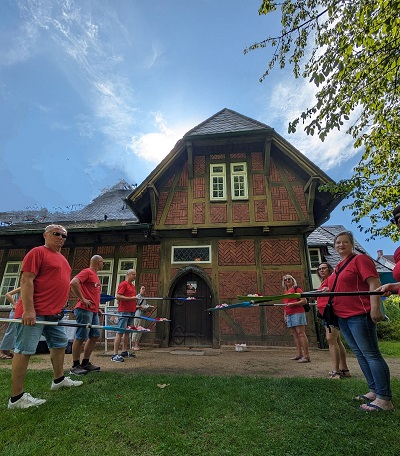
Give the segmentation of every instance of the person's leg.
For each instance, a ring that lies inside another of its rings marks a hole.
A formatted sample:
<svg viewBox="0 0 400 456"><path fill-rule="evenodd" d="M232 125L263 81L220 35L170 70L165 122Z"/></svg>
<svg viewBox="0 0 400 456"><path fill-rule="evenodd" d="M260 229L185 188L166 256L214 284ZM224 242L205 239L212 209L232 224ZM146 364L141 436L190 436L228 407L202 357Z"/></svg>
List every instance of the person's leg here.
<svg viewBox="0 0 400 456"><path fill-rule="evenodd" d="M121 338L122 334L123 333L117 332L114 341L114 355L118 354L119 348L121 342Z"/></svg>
<svg viewBox="0 0 400 456"><path fill-rule="evenodd" d="M331 378L340 378L340 352L338 344L338 339L339 329L331 327L330 330L326 326L326 338L328 345L333 367L331 374Z"/></svg>
<svg viewBox="0 0 400 456"><path fill-rule="evenodd" d="M51 348L50 351L50 357L53 368L54 375L54 379L57 379L63 376L64 376L64 363L65 351L65 347L63 348Z"/></svg>
<svg viewBox="0 0 400 456"><path fill-rule="evenodd" d="M305 331L305 327L304 325L300 325L295 327L303 353L303 357L308 359L310 358L309 353L309 344L307 336Z"/></svg>
<svg viewBox="0 0 400 456"><path fill-rule="evenodd" d="M30 358L30 355L26 355L15 352L12 364L12 369L11 382L12 380L11 396L14 397L23 393L24 391L24 382Z"/></svg>
<svg viewBox="0 0 400 456"><path fill-rule="evenodd" d="M43 325L36 324L35 326L18 325L16 332L15 350L12 366L12 372L11 377L12 379L11 394L12 399L16 396L21 395L24 391L24 382L30 358L30 356L36 352L37 345L42 334L43 329Z"/></svg>
<svg viewBox="0 0 400 456"><path fill-rule="evenodd" d="M128 333L123 333L122 338L122 346L121 351L123 352L127 352L128 350L129 342L129 338L130 334Z"/></svg>
<svg viewBox="0 0 400 456"><path fill-rule="evenodd" d="M94 337L88 339L85 344L83 354L83 359L88 360L89 360L90 357L96 344L99 339L98 337Z"/></svg>
<svg viewBox="0 0 400 456"><path fill-rule="evenodd" d="M75 366L80 364L80 358L84 341L85 340L79 339L78 340L76 335L72 345L72 353L73 365ZM80 329L82 328L77 328Z"/></svg>
<svg viewBox="0 0 400 456"><path fill-rule="evenodd" d="M348 344L356 356L362 371L367 381L370 391L369 395L364 395L373 400L373 393L376 393L376 399L371 403L385 409L392 409L393 407L391 400L392 396L390 384L390 372L387 364L380 352L378 345L376 326L372 321L369 314L343 319L339 319L340 328ZM366 407L365 410L370 410Z"/></svg>
<svg viewBox="0 0 400 456"><path fill-rule="evenodd" d="M301 357L303 356L302 351L302 346L299 339L298 334L296 330L296 327L290 327L289 330L294 340L295 345L297 353L296 357Z"/></svg>
<svg viewBox="0 0 400 456"><path fill-rule="evenodd" d="M133 349L135 350L139 350L139 342L142 334L140 333L135 333L132 335ZM137 318L135 318L133 322L133 326L137 327L141 325L142 321L141 319Z"/></svg>
<svg viewBox="0 0 400 456"><path fill-rule="evenodd" d="M0 344L0 353L5 355L10 356L10 352L15 346L16 332L17 328L17 324L15 323L10 323L7 327L6 331ZM12 310L9 314L10 319L14 318L14 310Z"/></svg>
<svg viewBox="0 0 400 456"><path fill-rule="evenodd" d="M345 377L351 377L347 363L347 355L346 350L341 339L341 335L339 330L338 332L338 337L337 342L339 349L339 368L342 376Z"/></svg>

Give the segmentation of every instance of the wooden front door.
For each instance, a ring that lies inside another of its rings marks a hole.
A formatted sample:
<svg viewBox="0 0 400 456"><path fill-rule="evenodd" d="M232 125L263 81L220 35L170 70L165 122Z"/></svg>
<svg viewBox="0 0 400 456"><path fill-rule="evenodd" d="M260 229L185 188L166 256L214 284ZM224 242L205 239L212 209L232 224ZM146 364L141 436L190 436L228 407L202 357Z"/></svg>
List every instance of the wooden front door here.
<svg viewBox="0 0 400 456"><path fill-rule="evenodd" d="M196 298L196 300L172 300L170 316L171 320L170 327L170 336L169 345L174 346L212 346L212 316L210 312L206 312L206 309L212 307L211 291L205 280L193 272L188 272L179 279L172 291L171 296Z"/></svg>

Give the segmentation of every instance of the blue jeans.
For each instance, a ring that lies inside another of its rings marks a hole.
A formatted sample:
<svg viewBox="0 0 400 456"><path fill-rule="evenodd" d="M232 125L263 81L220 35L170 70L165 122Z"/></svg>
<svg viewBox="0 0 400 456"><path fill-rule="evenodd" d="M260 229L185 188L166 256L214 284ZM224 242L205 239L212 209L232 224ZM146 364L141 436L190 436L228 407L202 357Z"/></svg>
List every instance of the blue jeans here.
<svg viewBox="0 0 400 456"><path fill-rule="evenodd" d="M99 325L99 317L98 313L96 313L79 308L75 308L74 313L77 323L86 324ZM79 340L85 340L95 338L99 338L101 334L100 329L96 328L88 328L78 327L76 331L75 338Z"/></svg>
<svg viewBox="0 0 400 456"><path fill-rule="evenodd" d="M379 350L376 325L371 319L369 314L364 314L358 316L346 318L339 318L339 327L349 346L357 358L360 367L366 379L370 391L376 393L377 398L384 400L390 401L392 397L390 385L390 372L387 364Z"/></svg>

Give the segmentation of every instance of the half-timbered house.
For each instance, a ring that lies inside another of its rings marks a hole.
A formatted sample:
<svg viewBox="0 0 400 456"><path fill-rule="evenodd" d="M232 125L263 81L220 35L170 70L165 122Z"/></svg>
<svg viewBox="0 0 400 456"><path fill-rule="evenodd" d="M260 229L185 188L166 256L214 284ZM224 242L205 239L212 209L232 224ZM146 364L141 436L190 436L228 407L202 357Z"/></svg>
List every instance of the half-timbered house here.
<svg viewBox="0 0 400 456"><path fill-rule="evenodd" d="M332 182L328 176L269 126L228 109L223 109L185 134L168 155L136 189L123 183L102 194L84 209L67 214L42 214L42 219L5 221L0 228L0 272L2 293L17 284L22 258L29 249L42 243L43 227L55 221L66 226L69 234L63 252L75 273L88 266L91 255L100 254L105 260L105 267L101 273L102 291L112 295L128 268L136 267L138 284L146 285L148 296L198 298L189 300L167 299L157 303L157 316L170 318L170 323L157 324L154 334L145 334L144 342L165 346L218 346L222 344L286 345L293 343L284 323L282 306L261 307L215 312L206 311L217 304L236 302L236 296L255 293L278 294L282 292L282 276L287 273L292 274L304 290L313 289L306 237L328 219L331 212L340 201L327 192L320 191L320 186ZM308 331L312 341L316 341L316 323L310 311Z"/></svg>

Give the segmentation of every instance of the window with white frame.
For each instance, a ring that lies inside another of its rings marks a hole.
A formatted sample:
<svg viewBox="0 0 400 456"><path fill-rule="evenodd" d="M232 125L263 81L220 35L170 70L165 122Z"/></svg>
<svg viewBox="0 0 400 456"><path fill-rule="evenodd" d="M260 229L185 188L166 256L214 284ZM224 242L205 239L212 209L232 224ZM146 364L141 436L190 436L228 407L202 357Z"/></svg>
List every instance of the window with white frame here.
<svg viewBox="0 0 400 456"><path fill-rule="evenodd" d="M210 164L210 186L211 184L210 193L210 200L226 200L226 164Z"/></svg>
<svg viewBox="0 0 400 456"><path fill-rule="evenodd" d="M310 261L310 265L312 273L316 273L318 266L322 261L321 253L319 248L310 248L308 249Z"/></svg>
<svg viewBox="0 0 400 456"><path fill-rule="evenodd" d="M247 163L231 163L230 167L231 175L231 188L232 200L237 199L248 199L248 191L247 168Z"/></svg>
<svg viewBox="0 0 400 456"><path fill-rule="evenodd" d="M117 281L117 288L119 287L118 286L122 281L126 279L126 274L129 269L133 269L136 270L137 258L132 258L134 259L120 259L118 264Z"/></svg>
<svg viewBox="0 0 400 456"><path fill-rule="evenodd" d="M8 301L6 300L5 295L7 292L11 291L19 286L19 282L21 270L22 262L20 261L18 262L7 262L1 285L0 292L0 305L9 305Z"/></svg>
<svg viewBox="0 0 400 456"><path fill-rule="evenodd" d="M203 263L211 263L211 248L210 244L205 246L172 246L171 263L190 263L194 262Z"/></svg>
<svg viewBox="0 0 400 456"><path fill-rule="evenodd" d="M111 259L104 259L103 262L103 266L102 270L98 271L97 274L99 278L101 285L101 293L104 294L111 294L111 290L112 282L114 261Z"/></svg>

